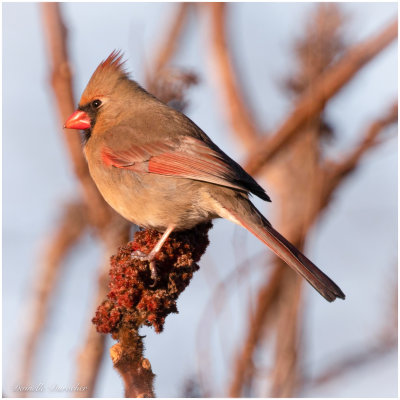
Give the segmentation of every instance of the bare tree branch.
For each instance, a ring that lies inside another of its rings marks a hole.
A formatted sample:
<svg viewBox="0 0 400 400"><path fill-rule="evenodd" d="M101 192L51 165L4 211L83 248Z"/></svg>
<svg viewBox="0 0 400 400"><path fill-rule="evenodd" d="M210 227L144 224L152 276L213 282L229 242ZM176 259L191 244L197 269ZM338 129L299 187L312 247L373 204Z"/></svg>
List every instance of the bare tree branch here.
<svg viewBox="0 0 400 400"><path fill-rule="evenodd" d="M274 270L266 285L262 288L258 294L256 309L254 315L251 315L248 325L249 329L247 333L246 338L241 350L236 357L234 365L233 379L229 388L229 397L240 397L242 394L242 390L248 379L248 372L251 368L252 361L255 348L259 342L260 335L265 325L266 320L271 317L271 312L274 310L280 289L284 270L281 266L277 266Z"/></svg>
<svg viewBox="0 0 400 400"><path fill-rule="evenodd" d="M57 109L59 113L60 123L60 128L75 109L75 102L72 87L72 77L70 64L68 58L67 43L67 30L62 20L59 3L41 3L43 22L47 44L48 52L51 62L51 83L57 104ZM89 218L94 226L99 227L106 225L114 213L104 200L98 191L89 173L87 165L82 152L82 147L79 135L74 131L65 129L65 138L74 170L75 173L81 185L83 195L88 206Z"/></svg>
<svg viewBox="0 0 400 400"><path fill-rule="evenodd" d="M146 87L148 91L170 106L182 112L183 112L187 105L186 95L187 89L196 84L198 79L195 73L181 68L174 68L167 66L177 49L179 44L179 40L183 33L184 24L187 18L188 12L192 5L189 3L179 3L175 17L172 19L171 24L167 32L164 36L161 44L156 52L152 65L147 68L146 75Z"/></svg>
<svg viewBox="0 0 400 400"><path fill-rule="evenodd" d="M397 338L393 337L391 341L381 341L378 343L348 354L347 357L331 365L317 377L309 381L308 380L303 383L316 387L321 386L333 380L341 377L364 366L369 363L374 362L387 355L397 348Z"/></svg>
<svg viewBox="0 0 400 400"><path fill-rule="evenodd" d="M341 162L327 161L324 166L325 174L324 180L325 185L324 190L324 201L325 203L332 193L345 177L347 177L357 166L365 153L380 143L380 141L376 138L389 126L398 122L398 105L396 101L382 117L375 120L363 134L359 135L362 138L358 146L355 147L348 155L344 156Z"/></svg>
<svg viewBox="0 0 400 400"><path fill-rule="evenodd" d="M150 76L153 77L159 73L163 69L164 69L176 51L178 44L187 16L189 9L192 4L184 2L176 5L177 10L175 15L171 22L170 26L168 30L162 37L162 41L152 63L151 68L150 75L148 75L147 79L148 81Z"/></svg>
<svg viewBox="0 0 400 400"><path fill-rule="evenodd" d="M299 276L294 274L279 259L278 263L281 264L286 276L282 279L282 289L278 300L276 341L275 352L275 361L271 377L272 387L268 395L272 397L293 397L298 379L298 375L299 329L300 321L301 294L303 286L303 280Z"/></svg>
<svg viewBox="0 0 400 400"><path fill-rule="evenodd" d="M256 262L260 255L256 255L252 257L247 258L236 267L228 276L223 279L219 279L215 274L216 266L212 265L203 266L203 272L209 272L213 274L207 279L211 282L219 281L218 285L213 289L213 293L204 309L203 314L199 321L199 327L197 337L197 343L199 386L204 397L210 397L209 393L213 393L213 386L211 380L205 377L211 378L213 375L211 364L212 356L209 351L212 349L210 333L212 329L214 320L216 321L229 303L227 300L228 294L228 290L237 291L237 282L248 282L249 270L258 266L263 268L264 266ZM221 343L223 345L226 332L222 326L220 334ZM250 309L249 315L254 315ZM249 320L253 321L252 316ZM211 309L215 312L210 312Z"/></svg>
<svg viewBox="0 0 400 400"><path fill-rule="evenodd" d="M31 300L27 302L29 309L26 330L26 341L23 348L21 372L20 380L21 384L29 384L31 381L32 370L35 352L49 309L50 299L55 288L62 263L68 252L79 239L84 230L87 226L86 213L86 208L80 203L69 203L63 210L63 214L60 221L57 225L57 230L47 245L39 264L40 270L35 277L33 294L30 296Z"/></svg>
<svg viewBox="0 0 400 400"><path fill-rule="evenodd" d="M88 328L87 336L82 348L78 355L76 376L81 385L87 387L87 391L78 391L74 393L74 397L78 398L81 397L90 398L94 397L94 392L97 378L101 365L104 354L105 342L105 335L99 335L93 324L90 324ZM96 300L100 302L106 294L108 282L109 257L105 256L103 260L108 260L101 266L98 281L98 286Z"/></svg>
<svg viewBox="0 0 400 400"><path fill-rule="evenodd" d="M226 7L225 3L210 3L209 6L211 13L211 30L210 45L211 55L210 59L211 65L211 70L216 76L215 82L219 87L220 94L225 104L224 110L227 117L230 122L234 132L238 137L247 150L252 149L255 142L260 136L252 116L243 98L237 76L234 70L229 52L229 48L226 39L226 32L225 21Z"/></svg>
<svg viewBox="0 0 400 400"><path fill-rule="evenodd" d="M296 106L289 116L274 135L262 139L254 145L253 149L244 164L246 171L251 174L255 174L294 136L300 132L300 128L318 114L319 114L324 107L326 102L334 95L366 64L397 38L397 19L381 32L368 40L357 45L350 49L335 65L330 68L307 89L297 102Z"/></svg>
<svg viewBox="0 0 400 400"><path fill-rule="evenodd" d="M379 361L380 359L397 350L398 340L398 289L397 280L391 280L387 286L392 286L392 301L388 304L389 312L384 317L387 322L383 326L376 339L372 344L367 346L363 345L361 349L353 349L345 353L344 357L333 362L323 371L315 377L304 377L300 383L301 386L318 387L330 382L369 364ZM392 272L397 274L397 262Z"/></svg>

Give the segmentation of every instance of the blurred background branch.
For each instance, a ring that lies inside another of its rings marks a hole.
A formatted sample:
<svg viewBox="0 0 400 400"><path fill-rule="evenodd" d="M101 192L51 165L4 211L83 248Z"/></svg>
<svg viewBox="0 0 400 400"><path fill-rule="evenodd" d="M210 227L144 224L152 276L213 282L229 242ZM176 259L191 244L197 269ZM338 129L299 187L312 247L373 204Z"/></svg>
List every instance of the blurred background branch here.
<svg viewBox="0 0 400 400"><path fill-rule="evenodd" d="M250 151L245 165L250 173L257 173L265 164L269 167L266 173L269 184L273 186L275 197L282 211L277 222L278 230L300 249L304 248L308 231L319 216L343 178L357 166L364 152L380 142L374 139L385 128L397 122L397 104L391 107L388 113L371 125L361 143L345 160L334 169L321 158L322 142L326 136L327 128L323 113L326 103L344 85L355 76L356 72L397 37L397 22L384 29L381 33L359 45L347 48L343 36L345 18L336 4L319 4L311 16L303 37L296 42L295 49L298 60L298 74L287 79L287 88L297 95L295 110L290 113L275 134L264 139L257 140L256 135L236 135L242 145ZM254 353L270 336L271 330L276 330L274 360L271 367L270 388L262 396L283 397L293 397L299 389L298 384L300 379L298 364L301 351L300 345L301 317L301 287L303 282L289 270L279 259L275 259L275 269L258 293L254 315L249 313L248 330L241 348L237 352L231 384L228 393L230 397L253 396L254 376L256 372L253 362ZM222 58L226 62L226 48L216 36L221 35L224 17L222 5L212 5L212 16L217 34L213 36L214 42L209 46L216 49L213 54L220 64ZM220 73L221 87L230 88L235 77ZM227 101L224 107L234 114L236 109ZM231 90L230 100L239 96ZM232 123L233 132L238 132L237 125ZM279 152L280 158L271 158Z"/></svg>
<svg viewBox="0 0 400 400"><path fill-rule="evenodd" d="M232 63L226 35L226 18L228 3L210 3L211 19L211 33L209 38L210 42L210 56L211 68L210 72L214 74L214 78L215 82L218 86L221 98L225 104L223 110L229 121L232 127L232 132L236 134L241 143L246 150L250 150L260 135L259 134L253 118L244 99L240 89L240 83L236 74Z"/></svg>
<svg viewBox="0 0 400 400"><path fill-rule="evenodd" d="M31 294L31 300L26 311L27 321L26 320L25 341L22 356L20 381L27 384L32 381L32 374L34 365L35 353L38 342L43 332L47 316L51 309L51 296L58 283L62 262L80 238L88 223L86 216L85 209L80 202L76 203L67 203L62 210L62 215L55 228L55 232L51 236L44 249L34 283L34 288Z"/></svg>
<svg viewBox="0 0 400 400"><path fill-rule="evenodd" d="M246 171L251 174L256 174L293 136L298 135L302 128L307 124L309 120L318 115L323 109L327 101L333 96L346 84L350 81L361 68L376 56L397 38L397 32L398 23L397 20L387 26L385 26L382 31L373 37L362 43L358 44L347 50L343 57L328 70L319 76L308 88L296 102L293 110L281 125L279 129L272 135L262 139L254 145L254 149L250 154L244 164Z"/></svg>
<svg viewBox="0 0 400 400"><path fill-rule="evenodd" d="M57 256L43 261L41 267L45 272L36 276L36 286L46 288L41 290L45 293L40 302L33 302L35 308L30 310L32 316L31 327L28 332L35 331L36 335L31 335L25 345L24 355L21 364L25 366L22 370L21 384L28 385L32 380L33 357L47 316L43 314L43 310L47 310L54 291L58 282L54 273L62 264L69 249L80 238L84 227L90 226L100 240L104 249L104 261L99 271L98 289L94 299L103 298L107 290L108 280L106 279L108 267L105 271L103 265L109 265L109 259L117 247L128 241L130 225L108 206L98 191L89 174L88 167L83 155L80 137L76 133L65 129L65 137L68 151L74 171L80 186L83 198L74 208L84 210L78 215L69 213L60 227L59 236L74 232L73 240L66 240L64 245L58 250L57 242L50 241L45 252L50 255L57 251ZM66 119L75 110L77 103L73 96L71 68L67 48L67 30L63 21L60 8L61 3L41 3L41 8L45 35L51 67L50 80L59 115L60 128ZM95 333L95 328L89 323L87 337L80 352L78 367L78 381L84 386L88 387L88 391L76 392L76 396L85 396L92 397L104 350L104 337ZM82 219L83 212L87 221L77 232L75 227ZM32 299L36 299L36 293L32 293Z"/></svg>

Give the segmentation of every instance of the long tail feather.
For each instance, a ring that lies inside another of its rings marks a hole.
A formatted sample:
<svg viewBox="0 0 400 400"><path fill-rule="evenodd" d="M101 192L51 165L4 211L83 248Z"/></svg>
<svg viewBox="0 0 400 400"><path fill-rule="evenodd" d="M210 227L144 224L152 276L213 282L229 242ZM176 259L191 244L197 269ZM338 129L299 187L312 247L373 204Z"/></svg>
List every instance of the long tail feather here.
<svg viewBox="0 0 400 400"><path fill-rule="evenodd" d="M345 295L339 287L313 263L285 238L271 226L269 222L255 207L250 201L246 201L246 205L242 202L241 206L245 206L247 212L240 213L240 210L229 210L224 206L224 210L233 216L230 219L248 230L264 243L279 257L293 269L307 280L323 297L330 302L334 301L337 298L345 299ZM247 210L250 205L251 210Z"/></svg>

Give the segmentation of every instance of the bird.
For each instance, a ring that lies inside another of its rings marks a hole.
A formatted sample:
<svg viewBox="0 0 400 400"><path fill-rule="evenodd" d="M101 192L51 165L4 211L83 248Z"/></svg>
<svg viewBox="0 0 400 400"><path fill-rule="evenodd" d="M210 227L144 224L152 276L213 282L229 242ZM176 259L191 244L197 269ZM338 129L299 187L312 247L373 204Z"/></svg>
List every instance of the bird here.
<svg viewBox="0 0 400 400"><path fill-rule="evenodd" d="M187 116L169 106L148 92L132 79L126 70L122 52L114 50L95 70L81 96L77 109L65 122L64 128L83 131L83 149L91 176L100 192L108 204L127 220L143 228L151 228L163 233L156 245L148 254L137 252L132 256L149 262L153 277L156 277L155 258L172 231L191 229L198 224L218 218L224 218L246 229L258 238L289 266L304 278L330 303L337 298L345 299L345 295L339 287L301 252L276 230L249 199L252 194L267 202L272 201L263 188L237 163L226 154Z"/></svg>

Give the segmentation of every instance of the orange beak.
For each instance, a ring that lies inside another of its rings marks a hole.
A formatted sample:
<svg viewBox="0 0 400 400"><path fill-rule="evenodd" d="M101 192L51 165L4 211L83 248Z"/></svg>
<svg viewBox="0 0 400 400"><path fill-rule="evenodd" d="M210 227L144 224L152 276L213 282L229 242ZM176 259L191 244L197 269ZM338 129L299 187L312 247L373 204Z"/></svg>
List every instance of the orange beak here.
<svg viewBox="0 0 400 400"><path fill-rule="evenodd" d="M64 128L71 129L76 129L83 130L88 129L91 127L91 123L90 118L86 112L79 110L77 110L68 118L64 125Z"/></svg>

